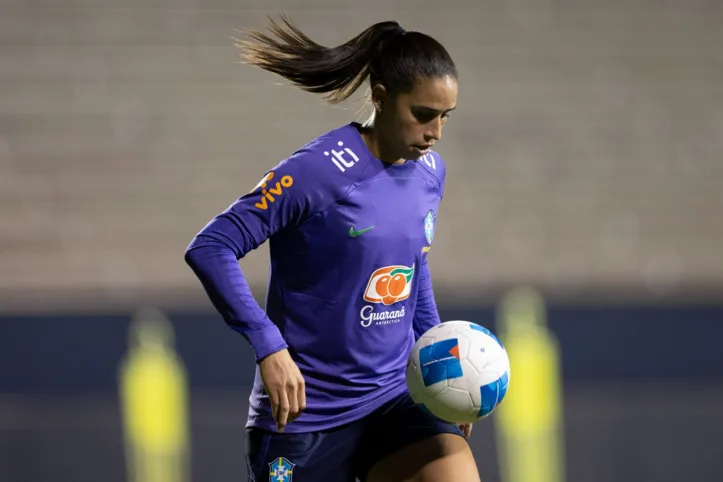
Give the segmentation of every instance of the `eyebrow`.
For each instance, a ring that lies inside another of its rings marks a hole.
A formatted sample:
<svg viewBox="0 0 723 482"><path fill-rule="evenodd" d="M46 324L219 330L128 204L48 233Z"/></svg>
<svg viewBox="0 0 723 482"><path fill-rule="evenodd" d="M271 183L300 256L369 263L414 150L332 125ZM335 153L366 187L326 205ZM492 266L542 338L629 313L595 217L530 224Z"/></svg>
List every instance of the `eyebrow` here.
<svg viewBox="0 0 723 482"><path fill-rule="evenodd" d="M436 109L431 107L420 105L415 105L411 107L413 108L412 109L423 111L427 113L433 113L437 114L446 112L447 113L448 113L455 110L457 106L455 106L449 109L443 110Z"/></svg>

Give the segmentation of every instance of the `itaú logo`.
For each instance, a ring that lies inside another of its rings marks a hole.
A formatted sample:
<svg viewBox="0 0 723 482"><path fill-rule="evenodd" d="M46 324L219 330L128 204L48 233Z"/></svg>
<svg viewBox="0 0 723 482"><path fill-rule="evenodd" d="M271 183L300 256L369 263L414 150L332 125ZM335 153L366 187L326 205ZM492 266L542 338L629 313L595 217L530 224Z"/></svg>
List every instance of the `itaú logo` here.
<svg viewBox="0 0 723 482"><path fill-rule="evenodd" d="M268 209L269 205L275 202L284 192L288 188L293 185L293 178L289 175L285 175L273 184L272 180L276 177L273 171L267 174L257 185L254 189L254 192L261 188L261 197L259 201L254 204L255 207L264 211Z"/></svg>

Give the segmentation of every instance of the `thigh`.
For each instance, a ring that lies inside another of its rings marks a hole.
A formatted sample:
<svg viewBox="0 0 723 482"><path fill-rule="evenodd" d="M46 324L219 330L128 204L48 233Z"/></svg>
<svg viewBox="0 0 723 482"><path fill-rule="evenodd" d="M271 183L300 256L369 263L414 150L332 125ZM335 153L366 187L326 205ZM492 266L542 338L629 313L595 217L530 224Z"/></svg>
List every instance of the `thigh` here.
<svg viewBox="0 0 723 482"><path fill-rule="evenodd" d="M372 482L412 480L421 471L421 475L441 465L446 467L449 463L460 464L465 473L477 472L476 466L467 442L459 428L438 418L419 406L406 393L393 400L377 411L367 424L357 456L359 461L359 475L362 480ZM423 479L417 480L456 480L475 481L474 476L465 478Z"/></svg>
<svg viewBox="0 0 723 482"><path fill-rule="evenodd" d="M250 482L290 482L298 480L322 480L332 482L355 482L353 456L361 435L361 427L355 423L340 428L312 433L273 433L252 428L246 430L246 440L247 444L246 463Z"/></svg>
<svg viewBox="0 0 723 482"><path fill-rule="evenodd" d="M455 434L445 433L431 436L406 447L384 458L378 462L370 469L365 478L365 482L480 482L480 477L472 453L465 439Z"/></svg>

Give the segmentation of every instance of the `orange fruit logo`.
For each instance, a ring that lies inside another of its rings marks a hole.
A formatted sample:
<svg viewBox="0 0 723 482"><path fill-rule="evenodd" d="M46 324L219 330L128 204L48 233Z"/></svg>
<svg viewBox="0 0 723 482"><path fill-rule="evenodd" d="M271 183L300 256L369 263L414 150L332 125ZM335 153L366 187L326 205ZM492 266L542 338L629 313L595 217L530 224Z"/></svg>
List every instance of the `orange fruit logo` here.
<svg viewBox="0 0 723 482"><path fill-rule="evenodd" d="M371 275L363 297L364 300L371 303L382 303L386 305L390 305L408 298L411 291L411 283L414 272L414 266L409 267L397 265L380 268L374 271Z"/></svg>

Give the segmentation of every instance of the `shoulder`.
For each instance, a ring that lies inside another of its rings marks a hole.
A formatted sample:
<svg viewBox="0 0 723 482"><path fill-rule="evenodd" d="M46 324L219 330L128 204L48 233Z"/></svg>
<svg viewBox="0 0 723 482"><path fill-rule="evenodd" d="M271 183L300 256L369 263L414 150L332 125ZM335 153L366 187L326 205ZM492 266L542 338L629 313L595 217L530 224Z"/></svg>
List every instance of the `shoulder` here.
<svg viewBox="0 0 723 482"><path fill-rule="evenodd" d="M443 158L437 151L430 151L430 152L421 157L416 161L426 175L433 179L438 186L440 194L441 196L444 191L444 186L446 178L446 166Z"/></svg>
<svg viewBox="0 0 723 482"><path fill-rule="evenodd" d="M262 178L255 187L254 191L265 188L269 185L274 186L278 183L293 197L300 196L313 199L316 206L333 202L341 196L357 178L346 170L353 172L361 171L364 169L350 170L354 165L362 162L363 155L359 155L353 150L359 151L352 126L346 125L325 133L303 145L287 157L265 172ZM276 193L281 188L277 186Z"/></svg>
<svg viewBox="0 0 723 482"><path fill-rule="evenodd" d="M339 176L340 173L345 173L366 157L360 149L360 137L353 124L348 124L323 134L309 142L297 150L281 164L291 164L297 169L309 170L314 173L319 175L321 179L345 179L349 176Z"/></svg>

